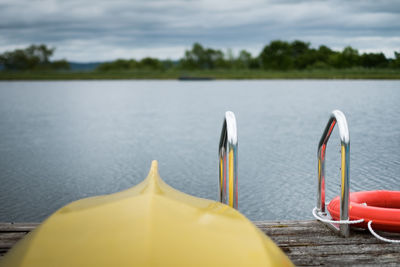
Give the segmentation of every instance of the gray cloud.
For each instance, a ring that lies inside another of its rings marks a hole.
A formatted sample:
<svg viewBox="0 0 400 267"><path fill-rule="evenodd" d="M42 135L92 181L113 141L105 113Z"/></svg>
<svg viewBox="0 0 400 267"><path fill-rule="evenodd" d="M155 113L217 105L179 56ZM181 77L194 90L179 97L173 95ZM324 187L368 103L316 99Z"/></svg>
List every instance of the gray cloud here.
<svg viewBox="0 0 400 267"><path fill-rule="evenodd" d="M200 0L196 1L174 0L131 1L127 0L109 1L13 0L0 0L0 51L21 47L34 43L46 43L56 47L56 57L79 61L108 60L118 58L154 56L162 58L180 58L185 50L197 41L205 45L223 49L232 48L236 51L243 48L257 54L265 44L274 39L294 40L299 39L312 42L313 46L325 44L339 50L347 45L351 45L363 51L383 51L389 56L393 56L393 51L400 49L400 1L350 1L338 0L316 1L270 1L252 0L244 1L222 0Z"/></svg>

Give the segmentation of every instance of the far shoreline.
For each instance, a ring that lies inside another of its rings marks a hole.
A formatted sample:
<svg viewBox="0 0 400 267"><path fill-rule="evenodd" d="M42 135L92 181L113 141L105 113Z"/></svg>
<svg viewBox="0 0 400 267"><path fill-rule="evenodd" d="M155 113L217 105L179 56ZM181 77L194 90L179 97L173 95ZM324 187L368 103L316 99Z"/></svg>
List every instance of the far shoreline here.
<svg viewBox="0 0 400 267"><path fill-rule="evenodd" d="M400 80L400 70L390 69L361 69L340 69L318 70L300 70L278 71L248 70L211 70L189 71L181 71L177 70L169 71L147 71L143 70L139 71L113 72L85 71L77 72L68 71L64 72L38 72L34 71L30 72L10 72L0 71L0 81L34 81L47 80L51 81L64 80L66 81L71 80L179 80L183 82L188 81L198 81L200 82L218 80L296 80L300 79L315 80Z"/></svg>

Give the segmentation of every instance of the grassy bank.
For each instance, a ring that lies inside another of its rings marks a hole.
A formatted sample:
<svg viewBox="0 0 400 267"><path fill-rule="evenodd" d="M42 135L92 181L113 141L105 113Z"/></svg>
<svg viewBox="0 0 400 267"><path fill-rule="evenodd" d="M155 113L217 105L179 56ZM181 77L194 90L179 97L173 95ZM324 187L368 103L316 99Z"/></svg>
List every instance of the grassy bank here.
<svg viewBox="0 0 400 267"><path fill-rule="evenodd" d="M99 72L95 71L91 72L3 72L0 71L0 80L103 80L126 79L177 79L181 77L189 77L200 78L205 77L215 79L400 79L400 70L386 69L350 69L338 70L324 70L282 71L243 70L219 70L185 71L172 70L164 71L137 71L115 72Z"/></svg>

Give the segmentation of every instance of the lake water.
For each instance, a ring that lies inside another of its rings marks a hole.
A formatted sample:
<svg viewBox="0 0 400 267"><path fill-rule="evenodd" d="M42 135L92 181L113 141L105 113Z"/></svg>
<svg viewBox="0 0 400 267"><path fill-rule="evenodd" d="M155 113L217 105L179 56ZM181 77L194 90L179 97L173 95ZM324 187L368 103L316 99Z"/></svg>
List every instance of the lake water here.
<svg viewBox="0 0 400 267"><path fill-rule="evenodd" d="M218 142L225 110L235 111L238 126L239 154L239 210L252 220L309 219L316 202L317 182L317 145L332 110L339 109L345 113L350 128L351 150L350 184L352 191L383 189L400 190L400 81L342 81L279 80L275 81L218 81L196 82L162 81L81 81L39 82L0 82L0 221L41 221L62 206L74 200L95 195L113 193L135 185L145 178L153 159L158 159L160 175L167 183L184 192L203 198L218 199ZM338 130L334 130L327 151L327 201L340 193L340 152Z"/></svg>

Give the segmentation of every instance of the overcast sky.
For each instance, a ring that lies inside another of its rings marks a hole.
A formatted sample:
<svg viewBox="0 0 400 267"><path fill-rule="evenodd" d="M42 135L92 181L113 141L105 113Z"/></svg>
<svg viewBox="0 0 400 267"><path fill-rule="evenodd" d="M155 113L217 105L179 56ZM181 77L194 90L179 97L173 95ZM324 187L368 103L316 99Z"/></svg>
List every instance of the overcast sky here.
<svg viewBox="0 0 400 267"><path fill-rule="evenodd" d="M323 44L338 50L350 45L364 52L373 52L382 51L389 57L393 57L393 51L400 51L400 0L381 1L377 0L350 1L342 0L311 1L293 0L280 1L254 0L237 1L233 0L126 0L107 1L99 0L89 1L67 0L0 0L0 52L35 44L43 43L56 47L54 59L66 58L71 61L82 62L112 60L118 58L142 58L148 56L175 59L182 57L185 49L189 49L194 42L199 42L204 45L225 50L230 48L236 53L241 49L245 49L256 55L260 52L264 45L275 39L291 41L298 39L311 42L313 48Z"/></svg>

